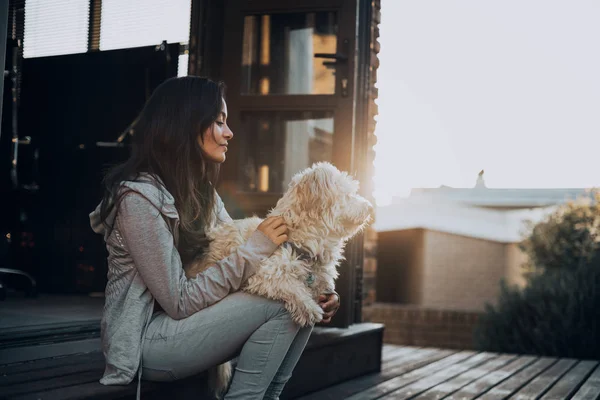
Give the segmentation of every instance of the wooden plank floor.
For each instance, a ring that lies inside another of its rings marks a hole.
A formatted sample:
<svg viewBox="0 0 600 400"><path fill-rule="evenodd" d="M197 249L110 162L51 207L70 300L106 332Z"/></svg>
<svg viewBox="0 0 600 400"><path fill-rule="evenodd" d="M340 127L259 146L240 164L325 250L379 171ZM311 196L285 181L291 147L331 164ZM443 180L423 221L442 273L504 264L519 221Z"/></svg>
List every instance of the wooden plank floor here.
<svg viewBox="0 0 600 400"><path fill-rule="evenodd" d="M337 385L302 397L297 400L337 400L410 399L429 400L450 399L454 400L489 399L600 400L600 366L598 361L553 358L452 350L384 345L382 356L382 371Z"/></svg>

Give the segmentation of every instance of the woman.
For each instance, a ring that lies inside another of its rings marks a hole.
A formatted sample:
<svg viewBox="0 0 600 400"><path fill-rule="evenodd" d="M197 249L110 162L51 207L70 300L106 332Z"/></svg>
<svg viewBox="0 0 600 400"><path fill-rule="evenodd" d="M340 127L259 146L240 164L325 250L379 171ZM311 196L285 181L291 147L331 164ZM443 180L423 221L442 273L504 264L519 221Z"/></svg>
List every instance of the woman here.
<svg viewBox="0 0 600 400"><path fill-rule="evenodd" d="M294 323L281 303L237 291L254 272L259 264L287 239L287 227L281 218L267 218L242 247L193 279L186 279L182 265L198 256L207 245L204 228L230 218L214 188L220 164L225 161L228 143L234 135L227 125L227 109L223 85L198 77L168 79L156 89L135 122L131 157L124 163L112 169L104 179L105 192L102 202L90 216L92 228L104 236L109 254L109 267L102 324L102 341L106 362L105 372L100 382L104 384L129 384L135 377L158 381L170 381L193 375L238 356L238 362L226 399L277 399L289 378L308 340L312 327L301 328ZM339 306L339 295L331 293L321 296L320 303L324 311L324 322L329 322Z"/></svg>

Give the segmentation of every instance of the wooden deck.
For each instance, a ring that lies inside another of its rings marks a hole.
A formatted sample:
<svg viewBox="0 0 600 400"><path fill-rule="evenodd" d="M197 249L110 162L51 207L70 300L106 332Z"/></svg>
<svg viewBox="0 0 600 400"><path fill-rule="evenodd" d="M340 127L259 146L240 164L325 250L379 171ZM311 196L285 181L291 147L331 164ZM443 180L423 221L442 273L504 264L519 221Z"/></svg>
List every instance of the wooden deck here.
<svg viewBox="0 0 600 400"><path fill-rule="evenodd" d="M415 399L426 400L449 399L457 400L478 399L555 399L600 400L600 366L598 361L575 360L451 350L384 345L381 372L363 376L295 399L300 400L330 400ZM106 399L135 399L135 384L124 387L102 386L97 382L104 365L103 357L98 351L56 359L47 359L0 367L0 399L43 400ZM145 381L142 386L143 399L185 398L204 399L197 389L198 377L190 380L192 396L173 396L173 387ZM312 367L312 374L297 370L296 379L301 376L306 387L307 379L318 380L324 373ZM357 360L363 359L360 353L346 349L337 350L340 356L347 355ZM357 345L349 347L355 349Z"/></svg>
<svg viewBox="0 0 600 400"><path fill-rule="evenodd" d="M592 400L600 399L600 367L598 361L590 361L491 353L468 351L459 351L385 345L383 351L381 372L352 380L300 398L302 400L336 400L411 399L428 400L449 399L458 400L481 399L541 399L546 400L557 399Z"/></svg>
<svg viewBox="0 0 600 400"><path fill-rule="evenodd" d="M57 328L54 324L35 338L35 332L15 329L7 335L0 334L0 400L76 400L83 399L106 400L135 400L137 381L125 386L104 386L98 382L104 370L105 361L96 337L89 339L90 331L86 325L67 328L61 325ZM352 378L378 371L381 364L383 332L383 325L371 323L360 323L345 329L315 327L310 339L281 398L292 399ZM143 400L186 399L215 399L208 391L206 373L183 379L172 383L144 382L141 387ZM75 337L80 340L68 340Z"/></svg>

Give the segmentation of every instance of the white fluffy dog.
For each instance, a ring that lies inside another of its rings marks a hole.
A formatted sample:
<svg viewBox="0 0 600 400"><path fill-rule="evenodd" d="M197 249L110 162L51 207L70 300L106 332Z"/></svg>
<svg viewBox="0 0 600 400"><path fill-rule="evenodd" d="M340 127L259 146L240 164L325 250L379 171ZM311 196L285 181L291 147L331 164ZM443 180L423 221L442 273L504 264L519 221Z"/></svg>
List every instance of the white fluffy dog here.
<svg viewBox="0 0 600 400"><path fill-rule="evenodd" d="M292 179L286 192L268 216L282 216L289 229L287 242L261 263L257 271L243 287L243 291L283 302L295 322L302 326L312 325L322 320L323 311L317 302L318 296L334 289L334 282L338 275L337 267L343 258L342 252L346 241L366 226L371 219L372 205L357 193L359 184L346 173L340 171L329 163L321 162L296 174ZM246 241L263 220L253 217L218 225L206 233L211 242L201 260L186 266L186 276L194 276L215 262L225 258ZM222 390L230 378L231 372L227 364L219 369L218 385Z"/></svg>

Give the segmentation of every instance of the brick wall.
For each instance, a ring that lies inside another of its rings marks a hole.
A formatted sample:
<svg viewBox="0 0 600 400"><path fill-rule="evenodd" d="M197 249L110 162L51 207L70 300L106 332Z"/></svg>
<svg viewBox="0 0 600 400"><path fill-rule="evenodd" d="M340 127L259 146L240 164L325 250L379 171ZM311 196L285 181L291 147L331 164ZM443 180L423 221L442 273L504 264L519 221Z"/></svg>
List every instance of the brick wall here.
<svg viewBox="0 0 600 400"><path fill-rule="evenodd" d="M374 202L373 193L373 185L375 152L373 148L377 141L375 133L376 122L375 118L378 113L378 108L375 101L378 96L378 90L375 85L377 81L377 71L379 64L378 54L380 49L379 39L379 25L381 17L381 7L380 0L374 0L371 2L372 14L370 38L371 60L369 68L368 119L368 137L366 175L368 178L364 185L364 192L368 194L369 199ZM375 284L377 269L377 260L376 256L377 240L377 233L372 227L368 227L364 235L365 241L365 245L363 269L363 280L362 287L363 305L367 305L372 304L375 300Z"/></svg>
<svg viewBox="0 0 600 400"><path fill-rule="evenodd" d="M369 228L365 231L363 274L363 306L373 304L375 300L376 291L377 257L376 253L378 240L377 233L374 229Z"/></svg>
<svg viewBox="0 0 600 400"><path fill-rule="evenodd" d="M501 243L430 230L425 230L425 237L421 305L428 308L478 311L482 310L487 302L494 303L499 295L499 282L505 276L505 244Z"/></svg>
<svg viewBox="0 0 600 400"><path fill-rule="evenodd" d="M474 349L473 333L480 313L474 312L425 309L417 306L377 303L363 308L363 319L367 322L385 323L384 343L403 345L460 349Z"/></svg>

